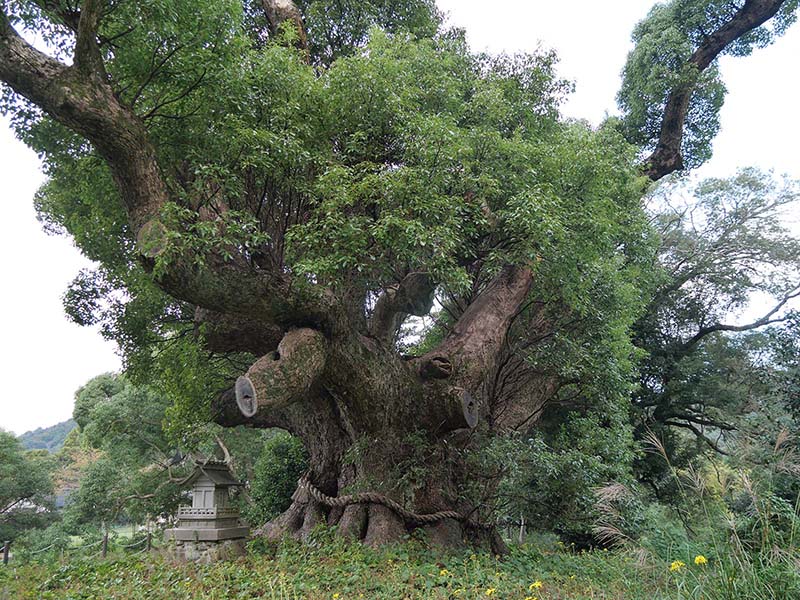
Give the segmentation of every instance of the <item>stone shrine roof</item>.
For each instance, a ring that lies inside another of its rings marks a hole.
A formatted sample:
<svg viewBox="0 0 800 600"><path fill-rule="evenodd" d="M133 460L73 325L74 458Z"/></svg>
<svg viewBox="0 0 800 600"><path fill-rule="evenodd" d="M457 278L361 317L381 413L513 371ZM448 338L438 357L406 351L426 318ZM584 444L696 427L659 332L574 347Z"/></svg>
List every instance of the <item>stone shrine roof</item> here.
<svg viewBox="0 0 800 600"><path fill-rule="evenodd" d="M205 476L217 487L224 487L243 486L244 484L236 480L233 476L226 462L222 461L212 461L204 462L198 461L195 466L195 470L186 483L191 484L195 483L200 477Z"/></svg>

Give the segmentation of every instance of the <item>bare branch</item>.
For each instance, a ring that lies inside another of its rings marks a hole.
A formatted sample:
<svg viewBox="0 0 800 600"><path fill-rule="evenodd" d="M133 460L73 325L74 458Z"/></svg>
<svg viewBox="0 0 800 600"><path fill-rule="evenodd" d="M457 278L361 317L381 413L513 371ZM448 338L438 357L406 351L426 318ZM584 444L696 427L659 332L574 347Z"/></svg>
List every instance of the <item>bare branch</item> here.
<svg viewBox="0 0 800 600"><path fill-rule="evenodd" d="M158 102L152 109L142 116L143 121L156 116L164 116L157 113L160 109L170 104L173 104L187 97L198 88L204 79L207 73L205 69L194 82L193 82L185 89L175 96L171 98Z"/></svg>
<svg viewBox="0 0 800 600"><path fill-rule="evenodd" d="M691 423L675 421L665 421L663 425L667 425L682 428L690 430L698 439L706 444L716 452L724 455L728 455L728 453L720 448L718 444L704 435L703 432Z"/></svg>
<svg viewBox="0 0 800 600"><path fill-rule="evenodd" d="M433 303L433 296L435 285L428 273L412 272L405 276L398 284L388 287L377 301L370 320L369 327L370 334L374 337L388 341L393 340L402 321L406 315L425 316L430 310Z"/></svg>
<svg viewBox="0 0 800 600"><path fill-rule="evenodd" d="M214 435L215 441L219 447L222 451L224 456L224 462L231 467L233 467L233 460L229 451L227 447L219 436L215 433Z"/></svg>
<svg viewBox="0 0 800 600"><path fill-rule="evenodd" d="M753 330L774 323L785 321L787 317L779 317L773 318L789 301L800 296L800 288L786 295L770 310L764 315L758 319L750 323L742 325L734 325L718 323L708 326L700 328L698 332L688 340L682 344L679 354L685 354L700 342L704 338L712 333L721 331L740 332Z"/></svg>
<svg viewBox="0 0 800 600"><path fill-rule="evenodd" d="M157 74L162 70L164 66L183 46L177 45L173 48L167 51L163 57L156 63L156 59L158 52L164 44L163 41L154 48L151 60L151 67L146 78L139 86L132 96L130 102L130 106L134 107L141 95Z"/></svg>

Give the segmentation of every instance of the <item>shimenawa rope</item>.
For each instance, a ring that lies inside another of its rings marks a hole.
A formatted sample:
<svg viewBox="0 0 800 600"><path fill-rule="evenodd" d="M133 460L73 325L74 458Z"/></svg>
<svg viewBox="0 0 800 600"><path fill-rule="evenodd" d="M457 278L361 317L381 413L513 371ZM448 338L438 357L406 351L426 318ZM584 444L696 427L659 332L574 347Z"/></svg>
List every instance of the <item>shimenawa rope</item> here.
<svg viewBox="0 0 800 600"><path fill-rule="evenodd" d="M327 496L312 484L307 474L298 481L298 490L303 489L316 501L329 507L343 508L351 504L367 503L372 504L379 504L385 506L403 518L405 522L417 525L425 525L432 524L445 519L453 519L464 523L471 528L490 529L494 526L477 522L455 511L442 511L426 514L420 514L409 511L393 500L381 494L373 492L363 492L335 497Z"/></svg>

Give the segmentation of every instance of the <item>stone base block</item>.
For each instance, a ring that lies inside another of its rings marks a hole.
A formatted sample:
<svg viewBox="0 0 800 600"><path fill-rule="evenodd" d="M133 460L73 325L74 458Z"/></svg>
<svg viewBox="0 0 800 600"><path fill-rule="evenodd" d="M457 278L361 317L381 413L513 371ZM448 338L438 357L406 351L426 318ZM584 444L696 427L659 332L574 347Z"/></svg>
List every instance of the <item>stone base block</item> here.
<svg viewBox="0 0 800 600"><path fill-rule="evenodd" d="M209 541L190 541L176 540L168 544L165 549L165 553L168 559L177 562L190 562L202 564L209 564L226 560L232 560L245 555L246 551L245 539L236 539L217 542Z"/></svg>

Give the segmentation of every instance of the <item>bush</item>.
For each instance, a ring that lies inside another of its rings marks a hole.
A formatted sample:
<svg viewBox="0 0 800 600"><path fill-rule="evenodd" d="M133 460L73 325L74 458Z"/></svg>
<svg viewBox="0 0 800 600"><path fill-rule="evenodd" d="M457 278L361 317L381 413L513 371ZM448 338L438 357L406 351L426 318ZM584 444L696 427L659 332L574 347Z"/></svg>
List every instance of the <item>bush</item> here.
<svg viewBox="0 0 800 600"><path fill-rule="evenodd" d="M250 524L256 526L264 523L275 517L288 508L291 502L291 497L295 490L297 481L308 467L307 455L300 439L283 432L278 432L266 442L254 467L254 476L250 484L250 494L254 504L243 508L243 515Z"/></svg>
<svg viewBox="0 0 800 600"><path fill-rule="evenodd" d="M45 560L69 547L71 542L71 537L63 522L59 521L43 529L31 529L26 531L16 539L12 547L16 558L22 561L39 560Z"/></svg>
<svg viewBox="0 0 800 600"><path fill-rule="evenodd" d="M484 472L505 472L499 491L506 511L500 515L501 520L517 521L522 514L532 530L556 532L565 542L588 548L594 543L593 528L598 517L595 490L612 482L633 485L631 468L633 456L632 439L624 421L590 413L585 415L572 415L555 431L547 435L537 432L527 438L519 437L495 441L484 453L486 464L478 466ZM624 512L627 522L624 529L629 532L640 528L638 513L641 507L637 496L631 495Z"/></svg>

